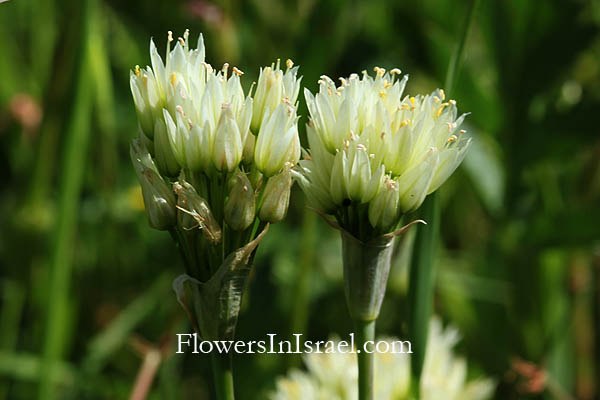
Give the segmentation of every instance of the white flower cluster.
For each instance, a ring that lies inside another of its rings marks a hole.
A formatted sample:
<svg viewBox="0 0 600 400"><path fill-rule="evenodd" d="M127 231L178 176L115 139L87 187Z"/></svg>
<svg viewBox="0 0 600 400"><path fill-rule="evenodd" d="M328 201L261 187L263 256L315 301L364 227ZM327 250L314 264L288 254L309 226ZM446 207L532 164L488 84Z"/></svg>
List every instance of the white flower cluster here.
<svg viewBox="0 0 600 400"><path fill-rule="evenodd" d="M396 68L387 73L384 69L376 67L374 78L364 71L362 78L353 73L348 79L340 78L340 87L326 76L321 76L319 91L316 95L305 89L305 95L311 118L307 130L310 150L300 163L301 168L297 178L312 205L327 214L351 202L370 205L368 214L371 225L384 230L394 226L402 214L417 209L426 196L436 190L454 171L463 159L471 141L463 136L464 130L458 130L465 116L458 117L455 100L446 101L443 90L437 90L430 95L412 97L403 95L408 76L397 79L401 72Z"/></svg>
<svg viewBox="0 0 600 400"><path fill-rule="evenodd" d="M164 64L153 42L150 43L151 66L145 69L135 68L130 77L130 83L142 132L154 142L154 150L159 169L170 176L176 175L180 169L209 171L213 168L219 171L233 171L243 159L250 164L254 156L259 162L259 170L270 176L280 172L286 163L296 164L300 155L295 102L300 84L296 69L289 60L285 74L278 65L262 69L255 98L256 106L253 113L253 101L250 95L245 96L240 81L243 72L233 66L230 76L228 63L219 72L205 61L205 50L202 36L199 37L197 49L189 49L188 30L171 51L172 36L169 32L166 60ZM254 131L250 131L251 121Z"/></svg>
<svg viewBox="0 0 600 400"><path fill-rule="evenodd" d="M444 329L439 319L433 318L430 324L428 343L420 387L420 400L486 400L492 397L496 383L489 379L479 379L468 381L466 375L467 369L466 360L455 355L453 349L459 338L457 330L451 327ZM358 398L357 391L358 373L356 363L356 354L346 353L312 353L305 356L306 371L292 370L287 377L278 379L276 391L270 395L270 400L354 400ZM374 398L381 400L412 400L411 393L410 354L375 353L375 367ZM385 339L391 344L398 339Z"/></svg>
<svg viewBox="0 0 600 400"><path fill-rule="evenodd" d="M151 66L142 69L137 65L130 75L130 84L139 121L141 144L136 145L139 150L148 149L159 173L166 179L179 176L182 170L187 173L201 173L212 179L217 174L226 174L231 189L225 218L234 230L243 230L253 222L255 213L265 222L276 222L284 217L288 207L289 193L292 182L290 169L297 164L301 153L298 131L297 100L301 79L297 77L298 68L288 59L285 72L280 67L279 62L261 70L253 101L251 94L245 95L240 80L243 72L226 64L218 71L205 61L205 49L202 34L195 49L190 49L188 30L170 49L174 39L169 31L166 56L164 64L153 41L150 41ZM145 196L147 209L156 221L164 209L164 201L156 207L151 197ZM199 194L208 198L210 195L197 188ZM251 183L245 174L255 174ZM265 192L258 195L259 186L265 187ZM263 204L254 204L259 196ZM168 226L167 222L153 226ZM139 175L142 181L146 175Z"/></svg>

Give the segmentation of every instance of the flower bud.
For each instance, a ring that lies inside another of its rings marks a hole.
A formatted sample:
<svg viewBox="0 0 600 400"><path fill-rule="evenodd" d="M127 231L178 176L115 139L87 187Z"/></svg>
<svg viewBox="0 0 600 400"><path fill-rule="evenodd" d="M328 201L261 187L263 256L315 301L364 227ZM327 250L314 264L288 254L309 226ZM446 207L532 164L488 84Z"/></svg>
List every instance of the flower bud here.
<svg viewBox="0 0 600 400"><path fill-rule="evenodd" d="M258 169L268 177L272 176L280 172L283 168L285 164L289 162L295 165L298 161L300 157L300 145L298 133L296 112L295 108L285 103L280 103L275 110L264 122L260 130L256 143L254 158Z"/></svg>
<svg viewBox="0 0 600 400"><path fill-rule="evenodd" d="M290 169L291 165L287 165L282 172L268 179L266 186L264 190L264 195L259 215L260 221L274 223L281 221L285 217L288 207L292 182Z"/></svg>
<svg viewBox="0 0 600 400"><path fill-rule="evenodd" d="M230 105L223 103L223 107L216 131L213 155L213 162L218 171L232 171L238 166L241 160L243 152L243 147L242 138L236 122Z"/></svg>
<svg viewBox="0 0 600 400"><path fill-rule="evenodd" d="M232 229L238 231L244 230L250 226L253 222L255 217L255 197L253 188L246 174L242 172L238 169L229 181L230 190L229 197L225 205L224 212L225 220Z"/></svg>
<svg viewBox="0 0 600 400"><path fill-rule="evenodd" d="M149 223L152 228L159 230L166 230L175 225L175 197L169 186L160 175L153 162L147 149L140 139L134 139L130 147L130 156L142 188L142 193L145 207Z"/></svg>
<svg viewBox="0 0 600 400"><path fill-rule="evenodd" d="M173 190L177 195L178 223L183 229L188 230L196 228L200 228L205 238L214 245L220 243L222 236L222 232L221 228L211 212L208 202L200 196L197 193L192 185L182 180L173 184Z"/></svg>

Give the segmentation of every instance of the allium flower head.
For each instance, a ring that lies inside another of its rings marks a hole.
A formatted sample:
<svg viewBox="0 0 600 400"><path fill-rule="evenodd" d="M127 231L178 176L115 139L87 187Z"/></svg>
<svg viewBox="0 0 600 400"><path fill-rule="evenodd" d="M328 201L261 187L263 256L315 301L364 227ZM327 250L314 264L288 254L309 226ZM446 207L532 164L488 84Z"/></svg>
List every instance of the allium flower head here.
<svg viewBox="0 0 600 400"><path fill-rule="evenodd" d="M362 79L355 73L347 79L341 77L339 86L325 75L319 81L319 92L315 95L305 88L305 95L311 118L307 131L310 149L300 163L299 181L313 206L324 212L338 216L339 210L352 204L369 205L369 221L374 228L384 231L394 228L402 214L417 209L427 195L436 190L454 171L464 158L470 142L459 128L465 115L457 116L456 102L445 98L443 90L439 89L428 95L402 96L409 76L400 77L401 73L397 68L387 72L381 68L375 67L375 78L363 71Z"/></svg>
<svg viewBox="0 0 600 400"><path fill-rule="evenodd" d="M289 170L297 164L301 150L298 132L297 100L301 79L297 76L298 68L288 59L285 72L278 62L262 69L256 86L255 99L245 94L240 81L243 71L225 64L219 71L205 61L205 49L202 34L199 38L195 49L190 47L188 30L175 41L169 31L164 63L152 39L150 43L151 65L143 69L138 66L130 73L130 84L139 120L140 140L148 146L150 161L156 164L156 174L166 183L182 176L194 183L194 188L202 199L212 199L213 204L207 205L221 226L225 221L231 229L240 231L248 229L260 214L262 222L276 222L282 219L287 211L291 182ZM178 211L191 213L183 219L188 222L195 211L182 208ZM153 224L163 226L154 215L150 218ZM251 122L256 129L250 131Z"/></svg>
<svg viewBox="0 0 600 400"><path fill-rule="evenodd" d="M174 176L183 167L191 170L209 172L212 168L221 171L233 171L240 162L252 115L252 99L244 94L240 81L243 72L233 66L231 74L227 63L218 71L205 61L205 52L203 38L199 37L196 49L190 49L188 35L187 29L183 38L179 38L171 51L172 36L169 32L167 48L166 63L162 60L153 42L149 42L152 66L143 70L138 67L131 73L130 84L139 118L141 131L149 138L154 139L156 157L163 172ZM164 162L159 161L161 157L166 158Z"/></svg>

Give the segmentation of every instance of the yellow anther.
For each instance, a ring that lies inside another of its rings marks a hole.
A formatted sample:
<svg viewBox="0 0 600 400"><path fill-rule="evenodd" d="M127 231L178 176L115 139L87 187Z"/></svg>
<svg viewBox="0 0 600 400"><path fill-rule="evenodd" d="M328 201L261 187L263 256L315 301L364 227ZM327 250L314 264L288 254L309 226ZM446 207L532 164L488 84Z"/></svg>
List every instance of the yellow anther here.
<svg viewBox="0 0 600 400"><path fill-rule="evenodd" d="M395 68L390 71L390 74L394 75L401 74L401 70L397 68Z"/></svg>
<svg viewBox="0 0 600 400"><path fill-rule="evenodd" d="M348 84L347 80L345 78L341 77L339 79L342 84L342 86L347 86Z"/></svg>
<svg viewBox="0 0 600 400"><path fill-rule="evenodd" d="M450 104L454 106L456 105L456 101L452 99L450 101L449 99L449 104Z"/></svg>
<svg viewBox="0 0 600 400"><path fill-rule="evenodd" d="M441 89L439 90L440 94L442 100L445 100L445 93L443 89Z"/></svg>
<svg viewBox="0 0 600 400"><path fill-rule="evenodd" d="M440 103L441 100L440 99L438 96L433 96L434 102L439 103Z"/></svg>
<svg viewBox="0 0 600 400"><path fill-rule="evenodd" d="M412 111L416 109L418 107L414 105L413 105L408 108Z"/></svg>
<svg viewBox="0 0 600 400"><path fill-rule="evenodd" d="M391 82L390 84L387 80L384 80L384 89L387 89L391 87L392 86L393 86Z"/></svg>
<svg viewBox="0 0 600 400"><path fill-rule="evenodd" d="M412 105L414 105L416 101L416 98L413 96L414 97L410 97L409 100Z"/></svg>
<svg viewBox="0 0 600 400"><path fill-rule="evenodd" d="M240 76L244 74L244 72L239 69L238 68L234 66L233 69L232 69L234 73L238 76Z"/></svg>
<svg viewBox="0 0 600 400"><path fill-rule="evenodd" d="M465 131L467 130L462 129L460 130L459 131L459 135L461 135L467 132Z"/></svg>
<svg viewBox="0 0 600 400"><path fill-rule="evenodd" d="M175 85L176 79L176 74L177 73L173 72L170 77L170 81L172 85Z"/></svg>
<svg viewBox="0 0 600 400"><path fill-rule="evenodd" d="M387 95L387 94L384 90L380 90L379 92L379 96L383 99L385 99Z"/></svg>
<svg viewBox="0 0 600 400"><path fill-rule="evenodd" d="M408 122L406 119L404 122L403 120L400 124L400 128L402 128L406 126L408 126Z"/></svg>
<svg viewBox="0 0 600 400"><path fill-rule="evenodd" d="M449 103L442 103L437 113L436 114L436 118L441 116L445 108L445 107L449 105Z"/></svg>
<svg viewBox="0 0 600 400"><path fill-rule="evenodd" d="M450 132L457 127L456 123L454 122L449 122L447 123L449 132Z"/></svg>
<svg viewBox="0 0 600 400"><path fill-rule="evenodd" d="M400 110L410 110L410 106L407 104L401 104L399 107Z"/></svg>
<svg viewBox="0 0 600 400"><path fill-rule="evenodd" d="M286 61L286 65L288 69L291 69L292 68L294 64L292 60L291 59L287 59Z"/></svg>
<svg viewBox="0 0 600 400"><path fill-rule="evenodd" d="M172 31L168 31L168 42L172 42L173 40L173 38Z"/></svg>
<svg viewBox="0 0 600 400"><path fill-rule="evenodd" d="M185 40L184 42L183 38L179 37L178 38L179 43L183 46L185 46Z"/></svg>
<svg viewBox="0 0 600 400"><path fill-rule="evenodd" d="M375 66L377 67L374 67L374 71L376 72L376 76L379 77L383 77L385 73L385 70L386 69Z"/></svg>
<svg viewBox="0 0 600 400"><path fill-rule="evenodd" d="M449 144L456 141L458 139L456 135L452 135L448 138L447 143Z"/></svg>
<svg viewBox="0 0 600 400"><path fill-rule="evenodd" d="M135 68L135 75L139 78L141 76L140 69L139 65L136 65Z"/></svg>

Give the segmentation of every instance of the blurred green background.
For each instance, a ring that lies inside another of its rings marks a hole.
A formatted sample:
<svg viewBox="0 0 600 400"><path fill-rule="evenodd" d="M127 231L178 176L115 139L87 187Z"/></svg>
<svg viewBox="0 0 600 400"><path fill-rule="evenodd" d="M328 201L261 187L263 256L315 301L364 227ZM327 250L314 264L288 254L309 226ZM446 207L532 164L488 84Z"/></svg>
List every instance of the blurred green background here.
<svg viewBox="0 0 600 400"><path fill-rule="evenodd" d="M320 74L334 78L374 67L400 68L411 77L406 91L415 95L441 86L465 16L468 1L417 1L266 0L213 2L206 0L155 1L77 0L50 1L12 0L0 4L0 400L45 398L78 399L127 399L142 365L152 368L152 355L161 355L149 399L211 399L212 386L208 356L173 356L175 333L191 331L169 285L184 270L169 235L148 228L141 195L128 154L129 141L137 134L136 117L129 87L129 69L149 64L148 44L150 37L164 50L167 29L179 36L188 27L194 36L204 32L208 59L215 67L227 61L243 70L245 90L258 76L258 67L289 56L300 68L304 86L315 92ZM482 0L465 48L465 57L453 96L462 112L471 112L466 128L476 140L462 167L441 190L443 211L435 297L435 312L459 327L464 337L459 350L468 357L472 374L484 373L498 379L497 399L542 398L600 399L600 2L595 0ZM286 222L273 226L259 250L236 334L240 340L256 340L268 334L306 333L306 339L324 340L331 334L347 335L351 328L342 293L340 246L337 233L305 209L303 195L296 188ZM234 357L237 398L262 399L274 386L275 378L302 361L296 357L254 354ZM378 326L379 334L405 335L407 265L412 235L407 235L396 259ZM52 382L58 391L39 392L39 381ZM58 321L52 334L47 333L48 320ZM307 115L302 96L299 113Z"/></svg>

